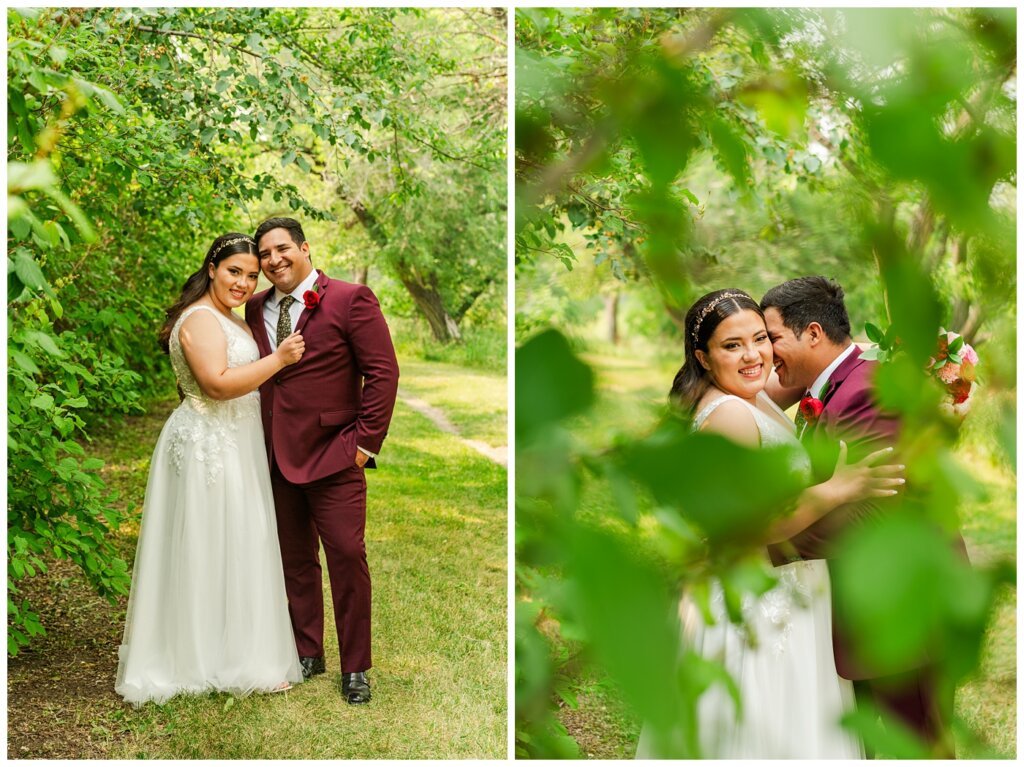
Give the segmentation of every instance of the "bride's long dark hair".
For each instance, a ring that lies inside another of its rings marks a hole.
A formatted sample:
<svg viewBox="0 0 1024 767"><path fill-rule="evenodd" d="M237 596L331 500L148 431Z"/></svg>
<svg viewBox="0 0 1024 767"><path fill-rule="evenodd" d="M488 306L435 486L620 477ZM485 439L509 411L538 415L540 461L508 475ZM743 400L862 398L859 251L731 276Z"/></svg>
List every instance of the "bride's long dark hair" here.
<svg viewBox="0 0 1024 767"><path fill-rule="evenodd" d="M158 338L159 344L165 353L169 352L169 338L174 325L183 310L201 298L207 291L211 283L209 268L211 264L216 268L221 261L231 256L241 253L250 253L258 257L256 242L248 235L234 232L218 236L211 245L199 269L187 278L179 298L166 312L166 319L159 332Z"/></svg>
<svg viewBox="0 0 1024 767"><path fill-rule="evenodd" d="M670 402L680 408L684 417L688 420L692 419L696 406L712 382L708 373L699 362L696 355L697 350L708 353L708 341L720 323L728 317L741 311L752 310L763 318L763 313L757 302L744 291L736 289L725 289L708 293L697 300L690 308L685 316L684 363L676 375L669 393Z"/></svg>

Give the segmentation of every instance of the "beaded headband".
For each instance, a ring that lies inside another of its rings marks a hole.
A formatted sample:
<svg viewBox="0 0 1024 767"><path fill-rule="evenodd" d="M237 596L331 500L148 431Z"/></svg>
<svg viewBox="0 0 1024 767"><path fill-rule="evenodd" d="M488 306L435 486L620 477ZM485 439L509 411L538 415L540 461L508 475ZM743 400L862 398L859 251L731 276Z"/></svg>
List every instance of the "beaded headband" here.
<svg viewBox="0 0 1024 767"><path fill-rule="evenodd" d="M230 239L220 244L211 254L209 258L211 262L216 259L217 255L226 247L243 242L249 243L255 246L256 244L252 238L247 236L241 236L239 237Z"/></svg>
<svg viewBox="0 0 1024 767"><path fill-rule="evenodd" d="M702 323L708 314L721 302L727 299L745 298L750 299L748 295L741 293L724 293L713 300L706 306L701 311L696 318L692 335L693 341L695 345L697 344L699 331Z"/></svg>

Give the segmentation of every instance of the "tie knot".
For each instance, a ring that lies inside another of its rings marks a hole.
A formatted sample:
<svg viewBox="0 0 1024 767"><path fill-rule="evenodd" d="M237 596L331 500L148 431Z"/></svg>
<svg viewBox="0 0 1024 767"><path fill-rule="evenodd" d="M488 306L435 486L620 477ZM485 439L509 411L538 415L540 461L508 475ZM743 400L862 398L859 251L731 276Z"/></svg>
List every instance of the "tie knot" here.
<svg viewBox="0 0 1024 767"><path fill-rule="evenodd" d="M291 304L295 303L296 299L290 295L288 295L281 299L280 305L281 311L286 311L291 305Z"/></svg>

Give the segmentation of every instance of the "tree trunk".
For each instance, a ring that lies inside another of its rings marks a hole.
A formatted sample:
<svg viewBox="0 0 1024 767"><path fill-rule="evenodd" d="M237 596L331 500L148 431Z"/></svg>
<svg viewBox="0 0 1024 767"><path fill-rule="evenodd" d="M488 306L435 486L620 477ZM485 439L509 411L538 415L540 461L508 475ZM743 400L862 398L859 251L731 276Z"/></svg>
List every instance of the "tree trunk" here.
<svg viewBox="0 0 1024 767"><path fill-rule="evenodd" d="M400 279L414 301L421 314L426 320L436 340L442 343L448 343L452 341L461 342L461 334L457 325L445 309L440 295L435 286L426 284L408 269L399 267L398 271Z"/></svg>
<svg viewBox="0 0 1024 767"><path fill-rule="evenodd" d="M356 269L353 279L354 284L368 285L368 278L369 266L365 265Z"/></svg>
<svg viewBox="0 0 1024 767"><path fill-rule="evenodd" d="M421 314L427 322L435 339L442 343L461 342L461 333L456 322L448 313L435 283L432 278L425 279L416 273L415 269L399 262L395 267L400 280L410 295ZM366 229L373 241L382 248L387 246L388 238L376 216L358 200L343 197L358 220Z"/></svg>
<svg viewBox="0 0 1024 767"><path fill-rule="evenodd" d="M618 318L618 314L620 294L618 290L604 295L604 317L605 339L614 345L618 345L619 341Z"/></svg>

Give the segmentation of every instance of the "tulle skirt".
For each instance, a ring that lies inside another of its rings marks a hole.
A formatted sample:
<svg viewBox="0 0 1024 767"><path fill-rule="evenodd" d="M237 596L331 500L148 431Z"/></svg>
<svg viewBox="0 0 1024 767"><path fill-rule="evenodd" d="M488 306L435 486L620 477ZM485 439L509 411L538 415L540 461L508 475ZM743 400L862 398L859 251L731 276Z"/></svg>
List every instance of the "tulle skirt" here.
<svg viewBox="0 0 1024 767"><path fill-rule="evenodd" d="M222 691L240 694L273 689L285 682L298 682L302 679L289 618L258 400L206 412L188 399L174 411L161 433L152 458L115 689L128 703L162 702L178 694Z"/></svg>
<svg viewBox="0 0 1024 767"><path fill-rule="evenodd" d="M721 663L739 687L742 709L738 710L727 689L716 683L700 697L697 714L699 740L704 758L739 759L861 759L865 756L859 741L838 724L841 717L856 706L851 682L838 676L833 656L829 574L824 560L791 563L776 569L781 583L763 596L744 605L749 631L728 623L720 587L716 583L712 591L712 611L717 623L707 626L696 606L685 597L680 608L684 640L702 657ZM657 758L648 729L642 733L636 758Z"/></svg>

